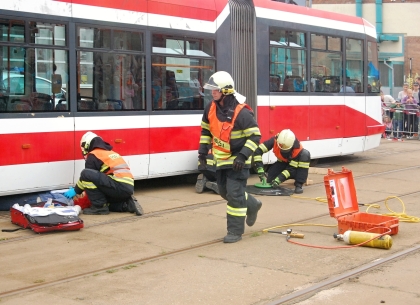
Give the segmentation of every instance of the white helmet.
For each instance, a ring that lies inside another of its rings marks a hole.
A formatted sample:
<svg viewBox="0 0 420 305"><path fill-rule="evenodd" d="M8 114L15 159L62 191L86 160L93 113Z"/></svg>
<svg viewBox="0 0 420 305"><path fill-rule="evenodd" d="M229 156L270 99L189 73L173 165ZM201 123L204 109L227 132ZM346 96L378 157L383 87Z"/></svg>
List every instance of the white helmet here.
<svg viewBox="0 0 420 305"><path fill-rule="evenodd" d="M82 152L83 155L87 155L89 151L89 147L92 140L94 138L99 136L94 133L89 131L84 134L81 139L80 144Z"/></svg>
<svg viewBox="0 0 420 305"><path fill-rule="evenodd" d="M208 82L203 86L204 89L213 90L219 90L224 95L230 95L235 93L234 84L234 82L231 76L228 72L222 71L220 71L215 73L210 77Z"/></svg>
<svg viewBox="0 0 420 305"><path fill-rule="evenodd" d="M292 148L296 138L293 132L289 129L285 129L281 131L276 137L277 144L282 151L286 151L291 149Z"/></svg>

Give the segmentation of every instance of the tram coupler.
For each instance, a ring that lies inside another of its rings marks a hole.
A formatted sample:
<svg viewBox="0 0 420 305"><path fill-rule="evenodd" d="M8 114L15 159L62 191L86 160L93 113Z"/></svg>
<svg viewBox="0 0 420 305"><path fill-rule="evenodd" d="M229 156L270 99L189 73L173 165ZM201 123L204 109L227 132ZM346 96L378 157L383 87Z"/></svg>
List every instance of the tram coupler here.
<svg viewBox="0 0 420 305"><path fill-rule="evenodd" d="M266 232L279 234L284 235L286 235L286 240L289 240L291 238L299 238L303 239L304 238L304 234L300 233L296 233L292 232L292 228L291 230L290 228L285 231L287 232L272 231L268 231Z"/></svg>

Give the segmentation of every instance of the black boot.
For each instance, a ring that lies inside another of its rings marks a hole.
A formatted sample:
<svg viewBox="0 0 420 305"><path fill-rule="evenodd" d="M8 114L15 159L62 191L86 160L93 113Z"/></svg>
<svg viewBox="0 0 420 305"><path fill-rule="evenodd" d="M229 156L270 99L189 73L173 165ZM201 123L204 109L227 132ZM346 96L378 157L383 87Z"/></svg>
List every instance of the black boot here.
<svg viewBox="0 0 420 305"><path fill-rule="evenodd" d="M226 243L234 243L241 240L242 239L242 235L235 234L231 232L228 231L227 235L224 237L223 242Z"/></svg>
<svg viewBox="0 0 420 305"><path fill-rule="evenodd" d="M205 187L212 190L216 193L219 194L219 191L218 186L216 182L207 181L205 184Z"/></svg>
<svg viewBox="0 0 420 305"><path fill-rule="evenodd" d="M298 194L302 194L303 192L302 184L296 183L295 184L295 188L294 193Z"/></svg>
<svg viewBox="0 0 420 305"><path fill-rule="evenodd" d="M260 209L262 205L261 201L255 198L255 199L257 202L257 206L255 212L248 214L247 215L246 220L246 224L249 226L253 226L255 224L257 217L258 212Z"/></svg>
<svg viewBox="0 0 420 305"><path fill-rule="evenodd" d="M110 212L107 204L106 204L102 207L98 207L93 205L89 208L87 208L83 210L83 214L90 215L108 215Z"/></svg>
<svg viewBox="0 0 420 305"><path fill-rule="evenodd" d="M203 193L207 181L206 177L202 174L199 174L201 175L198 175L197 180L195 187L197 193Z"/></svg>
<svg viewBox="0 0 420 305"><path fill-rule="evenodd" d="M144 212L142 208L135 197L133 196L131 196L127 201L127 206L128 212L133 213L134 213L138 216L140 216L144 214Z"/></svg>

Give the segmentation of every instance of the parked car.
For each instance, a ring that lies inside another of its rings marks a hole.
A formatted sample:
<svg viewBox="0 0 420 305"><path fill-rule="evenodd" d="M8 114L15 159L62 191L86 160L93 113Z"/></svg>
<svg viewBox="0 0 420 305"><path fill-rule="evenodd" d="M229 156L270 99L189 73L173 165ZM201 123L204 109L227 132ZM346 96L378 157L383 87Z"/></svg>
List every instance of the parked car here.
<svg viewBox="0 0 420 305"><path fill-rule="evenodd" d="M0 93L4 95L24 95L25 86L24 81L25 83L25 78L23 74L14 73L10 73L4 72L3 74L3 78L0 83ZM52 89L52 84L50 80L37 76L35 86L36 92L41 93L48 95L53 96ZM60 93L55 94L55 104L58 104L59 100L66 98L66 91L62 89Z"/></svg>

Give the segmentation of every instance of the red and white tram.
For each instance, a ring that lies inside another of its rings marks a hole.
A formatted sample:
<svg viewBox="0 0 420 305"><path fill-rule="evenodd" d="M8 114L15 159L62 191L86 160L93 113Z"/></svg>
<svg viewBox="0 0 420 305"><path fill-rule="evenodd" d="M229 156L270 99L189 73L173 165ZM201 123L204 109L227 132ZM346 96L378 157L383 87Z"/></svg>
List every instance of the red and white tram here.
<svg viewBox="0 0 420 305"><path fill-rule="evenodd" d="M0 2L0 140L2 146L0 195L64 188L74 184L84 164L79 145L82 134L90 130L102 136L128 161L136 179L141 179L182 174L196 171L201 118L204 105L212 100L210 94L201 87L213 72L220 70L230 71L234 79L236 90L247 97L247 101L255 111L264 141L284 128L291 128L314 158L349 154L377 147L383 130L379 92L377 47L375 28L364 19L320 11L269 0L138 0L116 1L90 0L22 0ZM265 162L273 162L273 156L266 156Z"/></svg>

